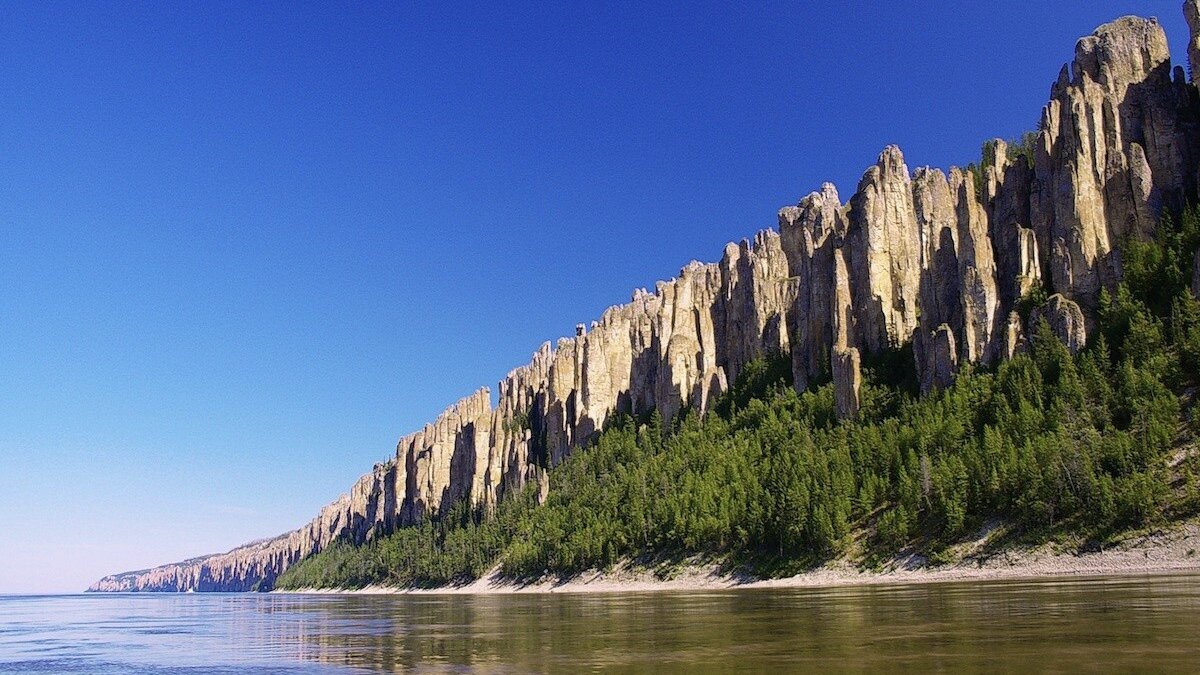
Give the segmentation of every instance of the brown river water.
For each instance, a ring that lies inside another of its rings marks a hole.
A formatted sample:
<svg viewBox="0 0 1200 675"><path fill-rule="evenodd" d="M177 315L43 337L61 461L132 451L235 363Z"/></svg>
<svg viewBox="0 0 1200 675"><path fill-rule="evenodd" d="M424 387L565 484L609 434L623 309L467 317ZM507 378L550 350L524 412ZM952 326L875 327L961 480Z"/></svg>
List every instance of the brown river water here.
<svg viewBox="0 0 1200 675"><path fill-rule="evenodd" d="M1200 672L1200 574L1150 577L1106 577L802 589L768 589L686 592L495 595L277 595L251 594L0 596L0 672L83 673L497 672L985 672L1008 671L1065 672Z"/></svg>

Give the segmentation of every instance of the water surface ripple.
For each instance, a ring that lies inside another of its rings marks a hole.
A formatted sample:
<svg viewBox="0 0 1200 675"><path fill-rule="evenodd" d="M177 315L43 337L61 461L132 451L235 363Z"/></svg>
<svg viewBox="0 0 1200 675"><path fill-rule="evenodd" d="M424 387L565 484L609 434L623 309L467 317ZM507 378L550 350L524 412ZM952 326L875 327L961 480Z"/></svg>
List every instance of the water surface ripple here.
<svg viewBox="0 0 1200 675"><path fill-rule="evenodd" d="M629 672L932 671L969 672L1007 670L1054 672L1143 670L1193 672L1200 670L1200 575L1183 575L833 588L606 594L357 596L248 594L0 596L0 672L61 673L160 673L493 672L499 673L607 671Z"/></svg>

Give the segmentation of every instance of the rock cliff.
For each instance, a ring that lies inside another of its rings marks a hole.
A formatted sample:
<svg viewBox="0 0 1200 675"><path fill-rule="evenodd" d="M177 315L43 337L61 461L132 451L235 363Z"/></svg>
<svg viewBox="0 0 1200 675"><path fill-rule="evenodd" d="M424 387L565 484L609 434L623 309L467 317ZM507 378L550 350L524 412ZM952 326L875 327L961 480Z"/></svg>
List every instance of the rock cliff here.
<svg viewBox="0 0 1200 675"><path fill-rule="evenodd" d="M543 345L528 364L511 371L492 392L483 388L452 406L424 428L399 440L393 459L377 466L303 528L221 554L103 578L91 590L124 591L247 590L269 586L286 567L340 539L358 542L435 516L462 499L485 511L528 483L544 486L544 473L594 436L615 412L644 414L656 409L667 419L687 407L703 413L753 358L766 354L789 356L797 389L832 377L839 416L851 420L859 409L860 361L910 343L923 392L949 386L962 363L985 364L1021 350L1031 329L1015 311L1020 297L1039 285L1054 294L1030 316L1044 319L1073 350L1083 347L1101 289L1120 280L1120 241L1153 235L1159 214L1195 198L1200 157L1200 103L1196 89L1170 61L1164 32L1156 20L1127 17L1102 26L1081 40L1052 88L1037 131L1019 149L994 141L978 168L910 171L899 148L887 146L844 205L830 183L778 213L778 229L726 247L718 264L690 263L674 278L605 311L598 321L577 327L574 336ZM1188 0L1184 10L1193 31L1189 52L1196 72L1200 27L1197 0Z"/></svg>

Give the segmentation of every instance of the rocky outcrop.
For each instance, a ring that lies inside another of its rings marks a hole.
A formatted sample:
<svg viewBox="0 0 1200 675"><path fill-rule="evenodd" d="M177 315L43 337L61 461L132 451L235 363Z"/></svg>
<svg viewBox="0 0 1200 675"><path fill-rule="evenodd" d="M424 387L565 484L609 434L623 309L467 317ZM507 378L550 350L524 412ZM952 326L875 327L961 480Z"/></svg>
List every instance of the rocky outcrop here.
<svg viewBox="0 0 1200 675"><path fill-rule="evenodd" d="M1034 309L1031 313L1030 322L1035 328L1041 320L1046 321L1054 335L1067 346L1072 353L1076 353L1086 345L1087 335L1084 315L1079 305L1060 294L1053 294L1043 306Z"/></svg>
<svg viewBox="0 0 1200 675"><path fill-rule="evenodd" d="M1017 259L1016 288L1017 294L1013 297L1023 297L1041 285L1041 276L1038 246L1036 237L1032 229L1018 226L1016 230Z"/></svg>
<svg viewBox="0 0 1200 675"><path fill-rule="evenodd" d="M1120 279L1120 241L1153 235L1158 216L1195 197L1200 146L1200 97L1179 69L1172 70L1163 29L1156 21L1127 17L1101 27L1080 42L1052 89L1038 129L1018 147L993 141L978 168L910 171L899 148L887 146L844 204L830 183L778 213L778 229L726 247L719 263L689 263L676 278L634 293L629 303L607 309L597 322L579 325L573 336L542 345L527 364L510 372L494 390L481 389L451 407L422 429L399 440L394 457L377 466L303 528L231 552L104 578L93 590L243 590L270 585L285 568L338 540L360 541L435 517L459 502L489 512L506 495L530 486L544 497L548 471L590 440L618 413L704 414L752 359L773 353L790 360L795 387L802 390L831 378L839 418L854 419L860 406L861 361L910 343L922 391L949 387L961 365L1009 357L1023 349L1031 329L1016 312L1020 299L1039 287L1055 293L1031 318L1045 321L1073 352L1084 346L1100 289ZM1200 17L1195 0L1185 5L1193 30L1189 53L1196 62Z"/></svg>
<svg viewBox="0 0 1200 675"><path fill-rule="evenodd" d="M1187 53L1189 61L1191 80L1195 83L1200 76L1200 40L1200 0L1185 0L1183 6L1185 18L1190 31L1190 37L1187 49Z"/></svg>
<svg viewBox="0 0 1200 675"><path fill-rule="evenodd" d="M834 288L835 255L841 258L846 233L848 229L847 209L842 206L835 186L825 182L820 191L806 196L797 206L781 208L778 218L782 245L796 289L796 297L792 312L792 362L793 378L798 388L805 389L811 380L819 380L826 374L834 341L832 324ZM842 297L844 306L850 307L848 275L846 279Z"/></svg>
<svg viewBox="0 0 1200 675"><path fill-rule="evenodd" d="M1010 305L1038 284L1043 275L1039 251L1042 246L1032 228L1030 191L1034 184L1033 169L1029 156L1033 148L1009 148L1006 142L996 139L990 143L993 164L983 168L983 202L987 212L989 235L992 239L1001 304ZM1037 134L1029 133L1022 142L1036 144Z"/></svg>
<svg viewBox="0 0 1200 675"><path fill-rule="evenodd" d="M832 374L834 385L836 417L841 420L853 419L857 416L861 402L860 396L861 388L861 368L859 351L853 347L837 346L834 350L832 360Z"/></svg>
<svg viewBox="0 0 1200 675"><path fill-rule="evenodd" d="M926 362L922 370L921 391L926 394L949 387L953 383L957 369L958 361L955 337L953 332L947 324L942 324L929 335L929 345L926 355Z"/></svg>
<svg viewBox="0 0 1200 675"><path fill-rule="evenodd" d="M969 362L990 363L1000 350L1000 294L987 213L976 192L974 173L953 168L948 179L940 170L919 169L914 178L914 208L921 241L920 314L919 329L913 340L918 369L922 372L922 387L927 390L937 378L929 372L944 363L957 363L959 357ZM944 328L947 333L939 338L947 343L935 344L930 340ZM952 353L944 353L948 345Z"/></svg>
<svg viewBox="0 0 1200 675"><path fill-rule="evenodd" d="M1165 35L1157 20L1126 17L1101 27L1077 44L1074 63L1063 69L1051 92L1051 102L1044 108L1036 149L1031 204L1032 227L1038 235L1043 254L1048 253L1052 288L1093 309L1101 286L1114 284L1120 275L1119 263L1114 256L1114 246L1124 237L1145 237L1153 235L1158 214L1165 207L1179 207L1196 187L1197 135L1194 88L1185 83L1181 68L1172 71Z"/></svg>
<svg viewBox="0 0 1200 675"><path fill-rule="evenodd" d="M1011 358L1016 355L1024 352L1026 345L1025 334L1020 316L1017 311L1010 311L1005 325L1002 346L1002 352L1003 358Z"/></svg>
<svg viewBox="0 0 1200 675"><path fill-rule="evenodd" d="M879 157L877 164L865 173L851 202L849 236L851 271L856 294L854 299L859 335L864 346L871 354L907 342L916 328L920 270L920 235L916 223L910 174L898 147L889 145Z"/></svg>

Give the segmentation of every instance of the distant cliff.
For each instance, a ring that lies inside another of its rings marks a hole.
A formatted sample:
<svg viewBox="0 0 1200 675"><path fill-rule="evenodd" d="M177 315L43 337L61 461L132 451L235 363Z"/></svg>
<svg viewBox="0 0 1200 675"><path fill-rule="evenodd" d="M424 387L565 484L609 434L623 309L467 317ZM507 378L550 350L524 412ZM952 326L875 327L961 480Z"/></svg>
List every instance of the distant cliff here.
<svg viewBox="0 0 1200 675"><path fill-rule="evenodd" d="M1062 68L1036 130L1017 147L993 141L978 167L909 170L898 147L888 146L844 205L830 183L778 213L779 232L762 231L750 241L727 245L719 263L686 265L677 278L634 293L631 303L610 308L591 326L578 326L574 337L543 345L529 364L514 370L498 384L498 406L486 387L461 400L424 428L399 440L393 460L378 465L307 525L295 531L219 554L145 570L108 576L91 586L94 591L237 591L268 587L289 566L341 538L356 542L433 517L461 499L489 511L508 493L545 480L545 472L595 435L616 411L643 414L655 409L668 419L687 405L703 412L750 360L767 353L790 354L797 389L831 376L840 417L854 417L859 406L860 359L911 343L923 392L947 386L962 363L989 363L1021 351L1029 328L1015 311L1020 300L1039 288L1053 295L1035 310L1073 350L1081 347L1094 323L1099 292L1121 277L1120 241L1153 236L1159 216L1196 198L1200 157L1200 95L1179 66L1172 68L1164 32L1156 20L1126 17L1100 27L1077 43L1073 62ZM1192 32L1189 55L1195 73L1200 64L1200 0L1188 0L1184 9Z"/></svg>

